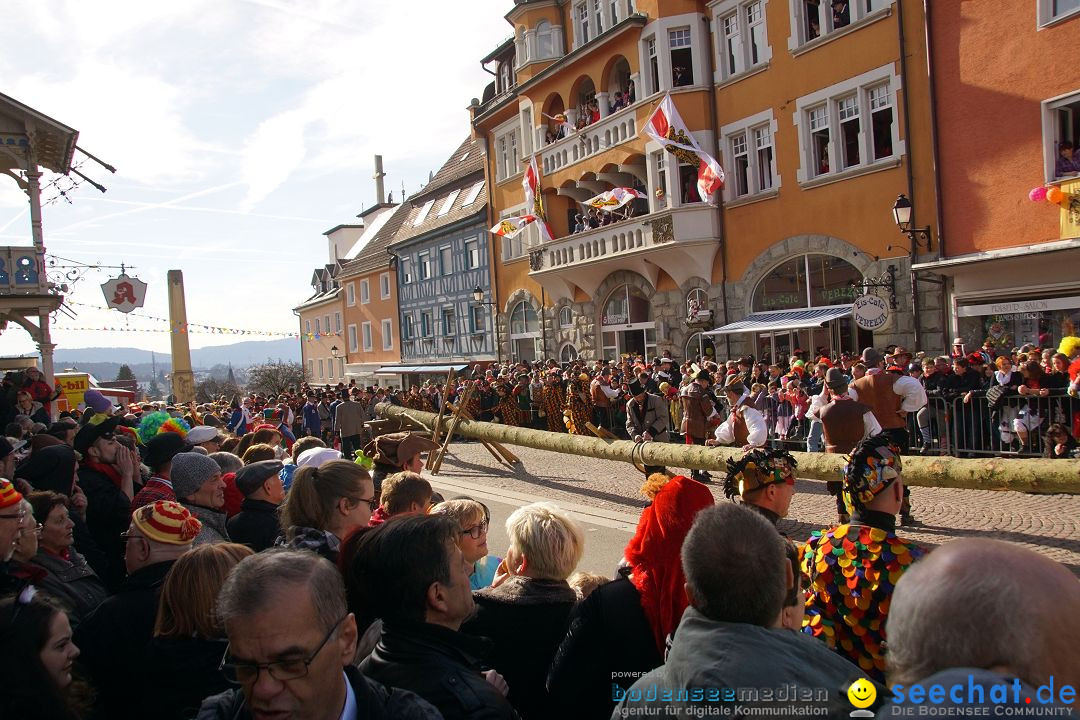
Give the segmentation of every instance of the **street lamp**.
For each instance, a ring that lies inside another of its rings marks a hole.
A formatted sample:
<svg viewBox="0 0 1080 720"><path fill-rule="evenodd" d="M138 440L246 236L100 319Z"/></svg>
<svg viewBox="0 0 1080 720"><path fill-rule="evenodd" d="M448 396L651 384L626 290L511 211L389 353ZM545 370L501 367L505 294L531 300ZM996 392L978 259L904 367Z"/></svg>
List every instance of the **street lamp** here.
<svg viewBox="0 0 1080 720"><path fill-rule="evenodd" d="M484 301L484 292L479 285L474 288L472 295L475 304L480 305L494 305L494 302L488 302Z"/></svg>
<svg viewBox="0 0 1080 720"><path fill-rule="evenodd" d="M338 355L339 350L337 346L336 345L331 347L331 354L335 359Z"/></svg>
<svg viewBox="0 0 1080 720"><path fill-rule="evenodd" d="M931 236L929 227L913 228L911 220L913 212L913 207L911 202L904 194L900 194L897 199L892 209L895 222L899 230L911 240L911 252L914 257L919 247L925 247L927 251L931 250Z"/></svg>

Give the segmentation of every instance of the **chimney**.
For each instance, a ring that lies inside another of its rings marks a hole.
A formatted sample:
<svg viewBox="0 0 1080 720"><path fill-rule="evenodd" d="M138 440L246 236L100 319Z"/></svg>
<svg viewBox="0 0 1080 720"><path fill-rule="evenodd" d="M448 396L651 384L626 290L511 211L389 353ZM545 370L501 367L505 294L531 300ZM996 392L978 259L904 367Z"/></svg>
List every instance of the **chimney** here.
<svg viewBox="0 0 1080 720"><path fill-rule="evenodd" d="M377 203L381 204L385 202L384 184L383 179L386 175L383 171L382 155L375 155L375 173L373 177L376 182L376 187Z"/></svg>

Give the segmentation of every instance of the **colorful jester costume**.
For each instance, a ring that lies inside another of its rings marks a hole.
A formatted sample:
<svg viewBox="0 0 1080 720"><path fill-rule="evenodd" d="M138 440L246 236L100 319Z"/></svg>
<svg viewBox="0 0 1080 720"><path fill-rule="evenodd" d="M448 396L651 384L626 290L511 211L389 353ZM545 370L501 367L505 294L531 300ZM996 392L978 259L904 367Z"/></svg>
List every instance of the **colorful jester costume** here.
<svg viewBox="0 0 1080 720"><path fill-rule="evenodd" d="M566 397L565 418L566 429L571 434L592 436L587 424L592 421L593 405L589 389L589 376L583 373L577 378L571 381Z"/></svg>
<svg viewBox="0 0 1080 720"><path fill-rule="evenodd" d="M525 424L527 414L520 409L519 404L509 387L504 385L499 388L499 400L495 412L504 424L512 426L520 426Z"/></svg>
<svg viewBox="0 0 1080 720"><path fill-rule="evenodd" d="M801 571L808 584L803 632L822 639L832 649L851 660L876 680L884 682L885 658L884 654L885 624L893 589L905 570L925 553L923 548L895 536L896 515L865 508L866 504L900 477L901 465L899 451L883 434L863 441L854 451L845 470L843 494L853 521L824 531L815 531L801 551Z"/></svg>
<svg viewBox="0 0 1080 720"><path fill-rule="evenodd" d="M793 456L783 449L769 450L754 448L737 459L731 457L727 461L728 472L723 483L724 495L731 500L736 499L766 517L775 526L781 518L774 512L757 504L755 491L774 483L794 485L797 463Z"/></svg>
<svg viewBox="0 0 1080 720"><path fill-rule="evenodd" d="M548 432L565 432L566 428L564 424L563 413L565 402L565 393L560 381L556 377L555 381L549 380L544 387L542 397Z"/></svg>

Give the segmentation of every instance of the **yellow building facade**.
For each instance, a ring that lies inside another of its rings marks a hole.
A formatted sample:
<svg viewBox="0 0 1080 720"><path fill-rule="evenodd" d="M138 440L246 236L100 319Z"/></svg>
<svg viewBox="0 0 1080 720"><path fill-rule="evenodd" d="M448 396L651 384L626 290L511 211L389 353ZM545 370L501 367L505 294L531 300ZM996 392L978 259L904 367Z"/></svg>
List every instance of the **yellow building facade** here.
<svg viewBox="0 0 1080 720"><path fill-rule="evenodd" d="M796 349L855 352L867 345L901 344L929 350L943 348L941 286L910 275L911 261L933 257L934 239L917 246L897 228L891 208L900 193L911 199L915 227L935 217L930 97L921 3L901 0L861 0L851 3L810 0L570 0L519 0L506 16L513 35L484 59L495 80L470 108L476 132L487 139L492 221L525 213L522 172L533 156L540 171L543 201L553 240L543 241L537 226L493 245L493 268L505 357L518 359L651 357L669 349L676 358L755 356L782 361ZM703 202L696 192L697 166L682 163L641 131L666 93L699 145L718 160L727 173L723 192ZM851 315L852 302L866 281L893 306L888 322L877 331L861 330ZM643 197L594 224L582 201L616 187L636 189Z"/></svg>

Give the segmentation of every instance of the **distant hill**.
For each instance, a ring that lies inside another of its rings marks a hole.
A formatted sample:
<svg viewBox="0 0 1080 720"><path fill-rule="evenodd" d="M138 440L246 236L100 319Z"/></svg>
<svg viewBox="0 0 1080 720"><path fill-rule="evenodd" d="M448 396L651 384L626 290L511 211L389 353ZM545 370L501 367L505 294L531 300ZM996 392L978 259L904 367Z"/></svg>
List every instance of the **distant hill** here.
<svg viewBox="0 0 1080 720"><path fill-rule="evenodd" d="M226 366L230 364L238 371L252 365L272 360L301 361L300 342L295 339L282 339L270 341L250 341L191 350L193 370L208 371L216 366ZM59 348L55 353L54 359L57 370L73 367L89 372L102 380L110 380L114 378L121 364L128 364L139 380L149 380L152 375L152 352L134 348L100 348ZM159 371L169 372L171 368L171 355L158 352L153 358Z"/></svg>

